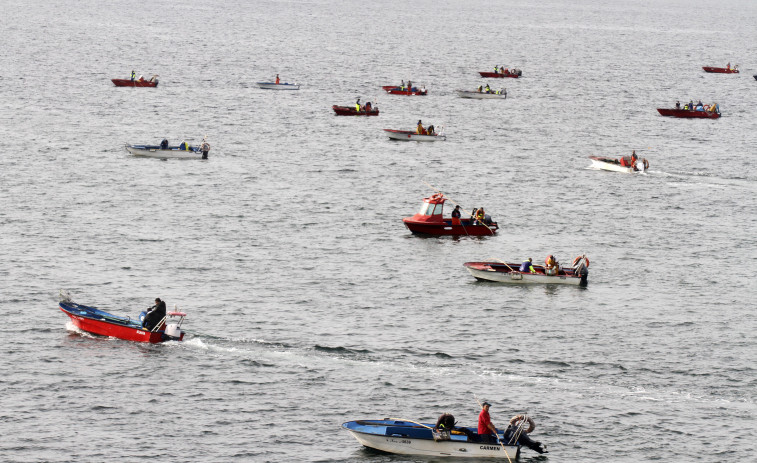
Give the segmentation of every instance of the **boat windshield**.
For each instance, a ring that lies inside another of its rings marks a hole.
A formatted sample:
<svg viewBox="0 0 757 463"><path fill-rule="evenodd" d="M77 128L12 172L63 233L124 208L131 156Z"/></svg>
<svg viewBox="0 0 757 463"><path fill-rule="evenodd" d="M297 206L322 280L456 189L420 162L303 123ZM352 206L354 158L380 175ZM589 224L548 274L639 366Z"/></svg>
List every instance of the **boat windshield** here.
<svg viewBox="0 0 757 463"><path fill-rule="evenodd" d="M432 215L442 215L443 203L436 204L424 202L420 210L420 214L429 216Z"/></svg>

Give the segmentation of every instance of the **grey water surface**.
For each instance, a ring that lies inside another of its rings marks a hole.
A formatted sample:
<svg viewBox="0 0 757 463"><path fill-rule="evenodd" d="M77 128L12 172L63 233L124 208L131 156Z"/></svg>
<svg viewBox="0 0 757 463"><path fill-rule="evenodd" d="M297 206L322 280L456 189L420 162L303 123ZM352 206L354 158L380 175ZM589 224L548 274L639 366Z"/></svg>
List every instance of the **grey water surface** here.
<svg viewBox="0 0 757 463"><path fill-rule="evenodd" d="M4 149L0 158L0 334L0 461L25 462L173 461L178 462L427 462L435 459L381 455L366 451L340 425L347 420L388 417L430 421L446 410L467 426L476 424L478 397L492 402L492 421L501 428L513 414L527 412L537 423L533 436L551 451L542 457L524 448L522 460L560 462L755 461L757 380L755 336L757 189L757 4L747 0L429 2L156 0L148 3L81 1L28 2L0 0L2 35L0 78L0 125ZM189 313L184 343L144 345L78 332L57 307L58 290L69 290L77 302L133 317L157 296ZM477 283L462 266L465 261L556 257L564 264L585 252L591 260L588 288ZM483 206L502 227L495 238L419 238L401 224L432 191L426 181L467 209ZM129 156L124 143L197 142L206 134L212 147L208 161L165 161ZM587 169L590 156L627 156L634 149L651 163L647 175L627 175ZM723 116L718 120L663 119L654 108L672 106L677 99L719 103ZM446 128L447 142L422 144L389 141L382 128L412 129L418 120ZM330 105L351 105L357 97L379 103L380 117L335 117ZM507 100L464 100L454 92L487 83L508 89ZM131 73L161 76L158 89L115 88L109 81ZM405 79L427 86L427 97L390 96L379 88ZM477 74L498 64L523 69L522 79L483 80ZM255 81L271 81L278 72L282 81L302 84L300 92L258 90ZM700 66L723 66L740 64L739 75L705 74Z"/></svg>

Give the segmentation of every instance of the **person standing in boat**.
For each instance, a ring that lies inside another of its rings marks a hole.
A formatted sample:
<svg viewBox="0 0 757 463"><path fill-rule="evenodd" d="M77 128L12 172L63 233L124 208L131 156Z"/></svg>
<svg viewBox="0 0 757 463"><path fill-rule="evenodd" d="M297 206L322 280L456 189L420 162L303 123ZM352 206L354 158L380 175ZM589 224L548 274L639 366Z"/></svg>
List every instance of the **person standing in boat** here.
<svg viewBox="0 0 757 463"><path fill-rule="evenodd" d="M485 219L486 215L483 207L477 210L476 215L476 224L482 225L485 224Z"/></svg>
<svg viewBox="0 0 757 463"><path fill-rule="evenodd" d="M202 152L202 159L206 159L208 158L208 154L210 147L209 143L206 140L206 138L203 138L203 141L200 147L200 151Z"/></svg>
<svg viewBox="0 0 757 463"><path fill-rule="evenodd" d="M160 148L164 150L167 149L169 144L167 139L163 139L160 144Z"/></svg>
<svg viewBox="0 0 757 463"><path fill-rule="evenodd" d="M275 83L275 84L279 85L280 83L280 79L278 74L276 74Z"/></svg>
<svg viewBox="0 0 757 463"><path fill-rule="evenodd" d="M359 112L361 111L360 98L357 98L357 100L355 106L357 112Z"/></svg>
<svg viewBox="0 0 757 463"><path fill-rule="evenodd" d="M485 443L495 443L498 441L496 428L491 421L489 413L491 403L483 402L481 411L478 418L478 429L479 441Z"/></svg>
<svg viewBox="0 0 757 463"><path fill-rule="evenodd" d="M401 81L400 90L403 91L405 90L405 83L403 78Z"/></svg>
<svg viewBox="0 0 757 463"><path fill-rule="evenodd" d="M371 102L367 102L364 107L366 112L370 112L372 108L372 106Z"/></svg>
<svg viewBox="0 0 757 463"><path fill-rule="evenodd" d="M135 78L136 75L134 70L132 70L131 75L131 80L132 82L136 79Z"/></svg>
<svg viewBox="0 0 757 463"><path fill-rule="evenodd" d="M412 92L413 91L412 82L409 80L408 79L407 86L408 91Z"/></svg>
<svg viewBox="0 0 757 463"><path fill-rule="evenodd" d="M680 110L680 101L676 101L675 108L675 109Z"/></svg>
<svg viewBox="0 0 757 463"><path fill-rule="evenodd" d="M688 109L692 111L694 110L694 105L693 100L690 100L689 104L688 105Z"/></svg>
<svg viewBox="0 0 757 463"><path fill-rule="evenodd" d="M422 121L420 119L417 124L416 131L417 134L422 135L425 133L425 130L422 125Z"/></svg>
<svg viewBox="0 0 757 463"><path fill-rule="evenodd" d="M146 330L152 331L155 326L163 320L166 316L166 303L159 298L155 298L155 305L149 308L144 318L142 325Z"/></svg>
<svg viewBox="0 0 757 463"><path fill-rule="evenodd" d="M451 214L451 217L454 218L460 219L461 217L461 209L459 205L456 205Z"/></svg>
<svg viewBox="0 0 757 463"><path fill-rule="evenodd" d="M484 90L486 94L491 93L491 89L488 83L487 84Z"/></svg>

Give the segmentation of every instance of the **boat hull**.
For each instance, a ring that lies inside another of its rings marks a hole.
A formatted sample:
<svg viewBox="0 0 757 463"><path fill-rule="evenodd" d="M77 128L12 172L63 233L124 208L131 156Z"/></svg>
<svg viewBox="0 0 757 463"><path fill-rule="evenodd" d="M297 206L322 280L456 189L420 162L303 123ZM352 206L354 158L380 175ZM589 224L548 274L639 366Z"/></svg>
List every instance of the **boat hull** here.
<svg viewBox="0 0 757 463"><path fill-rule="evenodd" d="M581 276L576 275L572 269L566 269L558 275L545 275L543 266L533 266L537 273L523 272L518 271L520 264L510 263L507 264L491 262L467 262L463 264L472 276L479 280L515 284L558 284L563 285L586 286L587 282L587 275Z"/></svg>
<svg viewBox="0 0 757 463"><path fill-rule="evenodd" d="M507 93L500 94L492 93L486 93L475 91L457 90L458 95L462 98L477 99L507 99Z"/></svg>
<svg viewBox="0 0 757 463"><path fill-rule="evenodd" d="M617 160L612 158L590 157L592 164L589 168L625 173L632 173L637 171L631 167L621 166Z"/></svg>
<svg viewBox="0 0 757 463"><path fill-rule="evenodd" d="M277 84L274 82L257 82L258 87L262 89L281 90L300 90L300 84L281 83Z"/></svg>
<svg viewBox="0 0 757 463"><path fill-rule="evenodd" d="M393 86L381 86L387 93L397 95L416 95L423 96L427 95L427 90L415 87L408 89L403 90L399 87Z"/></svg>
<svg viewBox="0 0 757 463"><path fill-rule="evenodd" d="M739 73L738 69L731 69L727 68L713 67L703 66L703 70L708 73L718 73L731 74L735 74Z"/></svg>
<svg viewBox="0 0 757 463"><path fill-rule="evenodd" d="M130 79L111 79L115 86L120 87L150 87L154 88L158 86L159 81L132 80Z"/></svg>
<svg viewBox="0 0 757 463"><path fill-rule="evenodd" d="M450 440L434 441L430 428L419 426L410 426L405 422L386 420L348 422L342 425L362 445L369 448L393 454L465 458L497 458L503 461L508 459L517 460L520 455L520 446L502 445L496 443L468 442L466 436L453 434Z"/></svg>
<svg viewBox="0 0 757 463"><path fill-rule="evenodd" d="M343 106L333 105L332 108L338 116L379 116L379 111L377 108L370 111L362 110L358 112L355 107Z"/></svg>
<svg viewBox="0 0 757 463"><path fill-rule="evenodd" d="M390 129L384 129L390 139L402 141L418 141L422 142L445 141L446 139L446 135L439 134L435 135L420 135L413 131L405 131Z"/></svg>
<svg viewBox="0 0 757 463"><path fill-rule="evenodd" d="M704 111L694 111L682 109L668 108L657 108L657 111L663 116L669 117L684 118L711 119L716 119L721 116L718 112Z"/></svg>
<svg viewBox="0 0 757 463"><path fill-rule="evenodd" d="M442 221L430 221L416 220L411 217L402 219L405 226L414 234L440 236L490 236L495 235L498 229L498 223L492 222L488 225L479 224L471 225L469 219L454 221L458 223L453 224L453 219L442 219Z"/></svg>
<svg viewBox="0 0 757 463"><path fill-rule="evenodd" d="M181 150L177 147L170 147L166 149L161 149L160 146L154 145L126 145L126 150L134 156L164 159L203 159L203 153L196 147L192 147L188 150Z"/></svg>
<svg viewBox="0 0 757 463"><path fill-rule="evenodd" d="M521 74L507 72L509 73L498 73L492 72L478 71L481 76L481 77L490 78L519 78Z"/></svg>
<svg viewBox="0 0 757 463"><path fill-rule="evenodd" d="M165 336L163 328L152 332L142 328L139 321L117 316L100 311L93 307L83 306L75 303L61 302L59 306L61 311L67 314L75 326L81 330L96 335L112 337L124 340L149 343L159 343L171 340L183 340L184 333L177 339Z"/></svg>

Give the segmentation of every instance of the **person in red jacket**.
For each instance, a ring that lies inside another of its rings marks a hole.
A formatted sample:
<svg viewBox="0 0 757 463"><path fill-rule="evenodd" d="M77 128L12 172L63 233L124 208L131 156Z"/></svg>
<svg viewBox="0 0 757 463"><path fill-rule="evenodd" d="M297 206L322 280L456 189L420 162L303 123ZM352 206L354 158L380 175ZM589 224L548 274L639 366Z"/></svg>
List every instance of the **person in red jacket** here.
<svg viewBox="0 0 757 463"><path fill-rule="evenodd" d="M481 411L478 420L478 431L480 442L495 443L498 441L496 427L492 424L489 413L490 403L486 402L483 402Z"/></svg>

